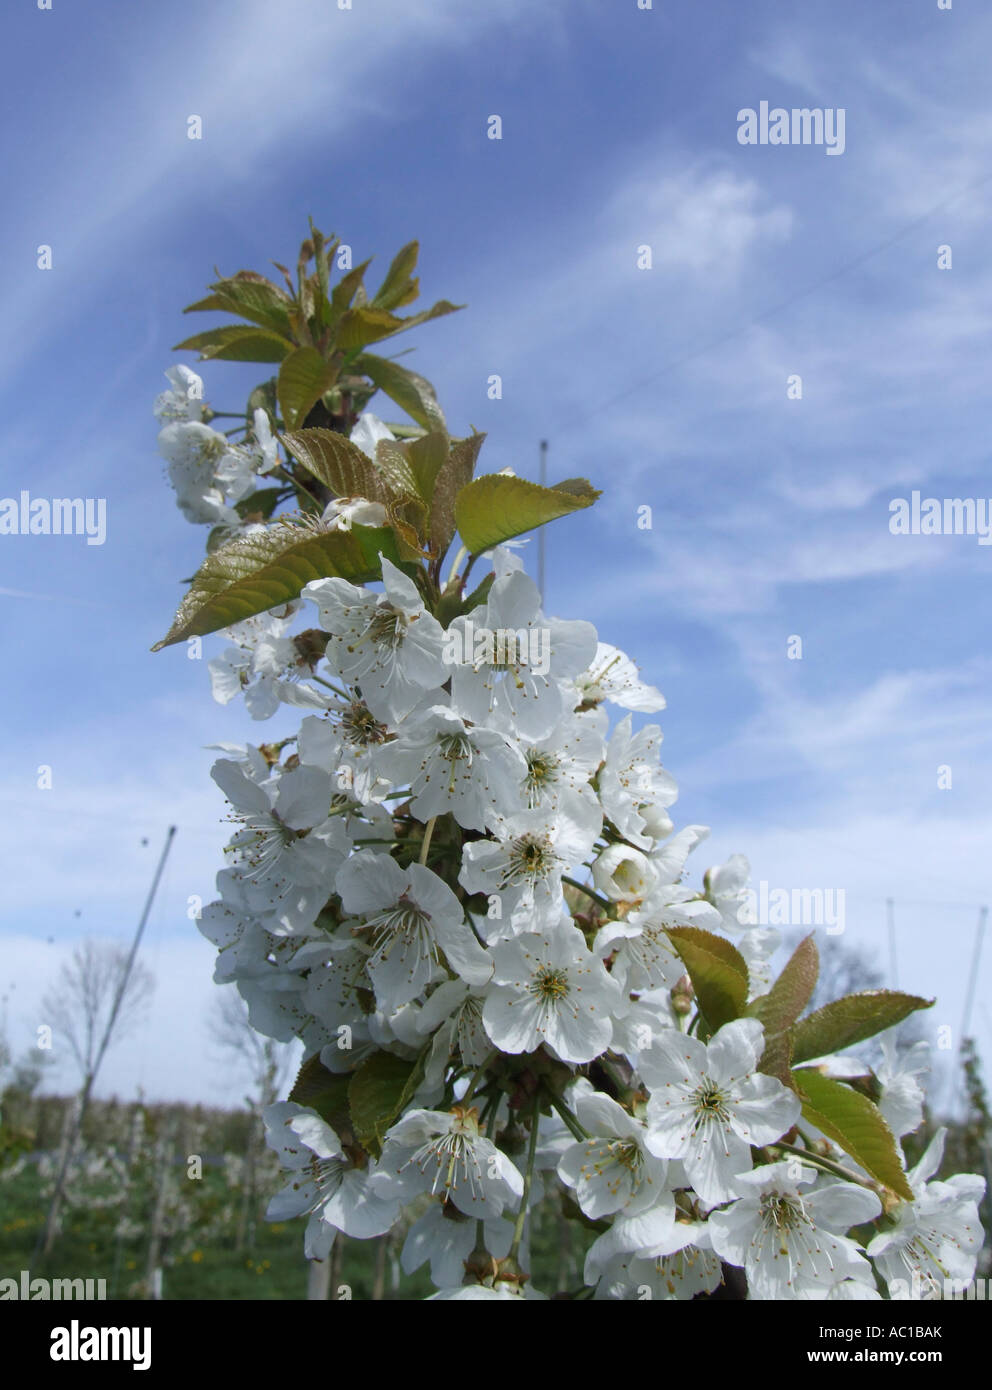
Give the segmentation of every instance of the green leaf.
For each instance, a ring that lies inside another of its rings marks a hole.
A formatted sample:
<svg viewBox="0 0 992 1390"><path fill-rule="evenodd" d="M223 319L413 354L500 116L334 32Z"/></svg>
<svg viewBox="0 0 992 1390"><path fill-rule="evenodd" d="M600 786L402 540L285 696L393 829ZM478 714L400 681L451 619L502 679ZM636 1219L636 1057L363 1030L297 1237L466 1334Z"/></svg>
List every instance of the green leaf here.
<svg viewBox="0 0 992 1390"><path fill-rule="evenodd" d="M446 431L434 430L405 444L405 453L416 483L418 494L430 505L437 477L448 458L450 441Z"/></svg>
<svg viewBox="0 0 992 1390"><path fill-rule="evenodd" d="M812 933L800 943L769 991L751 1002L746 1011L748 1016L757 1018L762 1022L767 1033L779 1033L789 1029L809 1002L818 977L819 957Z"/></svg>
<svg viewBox="0 0 992 1390"><path fill-rule="evenodd" d="M764 1074L774 1077L791 1090L797 1090L792 1070L791 1040L788 1031L765 1035L765 1047L757 1069Z"/></svg>
<svg viewBox="0 0 992 1390"><path fill-rule="evenodd" d="M338 497L363 497L371 501L386 502L389 497L389 492L380 474L368 456L345 436L337 432L320 428L308 428L302 431L285 433L281 438L289 453L309 472Z"/></svg>
<svg viewBox="0 0 992 1390"><path fill-rule="evenodd" d="M309 220L310 228L310 238L314 247L315 275L317 283L316 308L316 318L321 327L329 321L330 313L330 305L328 297L329 285L329 262L334 246L326 248L324 235L313 225L312 216Z"/></svg>
<svg viewBox="0 0 992 1390"><path fill-rule="evenodd" d="M491 474L476 479L461 490L455 502L455 516L458 532L471 553L480 553L569 513L589 506L602 494L583 480L569 480L563 488L543 487L519 477Z"/></svg>
<svg viewBox="0 0 992 1390"><path fill-rule="evenodd" d="M803 1070L793 1073L801 1097L803 1116L837 1144L874 1178L906 1200L913 1200L913 1194L900 1161L895 1139L876 1106L864 1096L838 1081L815 1070Z"/></svg>
<svg viewBox="0 0 992 1390"><path fill-rule="evenodd" d="M300 426L315 403L337 380L339 369L326 361L319 351L312 347L303 347L295 350L284 359L278 375L278 398L283 421L288 429L295 430Z"/></svg>
<svg viewBox="0 0 992 1390"><path fill-rule="evenodd" d="M331 293L330 301L331 321L338 319L348 309L362 285L364 274L371 262L370 258L344 274Z"/></svg>
<svg viewBox="0 0 992 1390"><path fill-rule="evenodd" d="M250 393L246 405L246 419L249 429L254 427L254 413L256 409L261 408L265 410L269 418L270 427L274 432L278 415L277 379L272 377L254 387Z"/></svg>
<svg viewBox="0 0 992 1390"><path fill-rule="evenodd" d="M303 1062L287 1100L316 1111L334 1130L338 1137L346 1142L351 1138L351 1119L348 1104L348 1092L351 1074L338 1074L330 1072L322 1063L318 1052Z"/></svg>
<svg viewBox="0 0 992 1390"><path fill-rule="evenodd" d="M259 328L250 328L240 324L234 324L217 327L196 335L175 346L174 351L193 350L200 352L200 361L209 359L260 362L281 362L292 349L292 343L276 334Z"/></svg>
<svg viewBox="0 0 992 1390"><path fill-rule="evenodd" d="M366 353L356 358L352 365L355 370L364 374L424 429L446 428L445 419L431 383L425 378L387 359Z"/></svg>
<svg viewBox="0 0 992 1390"><path fill-rule="evenodd" d="M811 934L801 942L767 994L757 997L747 1007L746 1014L761 1021L765 1029L765 1051L759 1066L760 1071L775 1076L794 1089L791 1072L792 1052L789 1030L808 1003L818 978L819 958L814 938Z"/></svg>
<svg viewBox="0 0 992 1390"><path fill-rule="evenodd" d="M349 309L342 316L338 325L337 346L345 350L358 349L370 343L384 339L433 319L456 311L464 307L442 300L426 311L404 318L397 317L387 310L366 305Z"/></svg>
<svg viewBox="0 0 992 1390"><path fill-rule="evenodd" d="M200 300L194 302L184 308L182 312L186 313L206 311L221 311L230 312L227 300L221 294L213 293Z"/></svg>
<svg viewBox="0 0 992 1390"><path fill-rule="evenodd" d="M380 552L397 564L396 538L390 529L353 526L349 531L319 532L282 519L265 531L239 536L206 558L178 610L167 636L151 648L156 651L192 636L204 635L295 599L307 583L319 578L341 576L359 584L381 578Z"/></svg>
<svg viewBox="0 0 992 1390"><path fill-rule="evenodd" d="M220 311L239 315L264 328L269 329L282 336L288 336L290 331L289 307L291 302L283 291L265 277L254 272L242 271L233 277L224 279L211 286L212 294L188 306L183 312Z"/></svg>
<svg viewBox="0 0 992 1390"><path fill-rule="evenodd" d="M375 467L390 493L397 498L421 498L416 476L407 455L408 443L391 440L381 439L376 446Z"/></svg>
<svg viewBox="0 0 992 1390"><path fill-rule="evenodd" d="M390 336L398 331L399 319L386 309L374 309L368 306L357 306L344 312L338 324L336 338L336 345L345 351L359 349L367 344Z"/></svg>
<svg viewBox="0 0 992 1390"><path fill-rule="evenodd" d="M713 1031L744 1014L747 1004L749 977L745 960L729 941L703 929L690 927L666 928L667 937L685 965L693 985L701 1013Z"/></svg>
<svg viewBox="0 0 992 1390"><path fill-rule="evenodd" d="M395 256L379 289L371 301L373 306L390 310L401 307L416 298L418 293L418 282L411 278L417 263L419 252L419 242L413 241L403 247Z"/></svg>
<svg viewBox="0 0 992 1390"><path fill-rule="evenodd" d="M348 1091L348 1098L352 1122L356 1136L364 1148L378 1158L381 1151L383 1137L400 1113L409 1083L417 1067L417 1062L406 1061L389 1053L380 1051L373 1054L352 1075Z"/></svg>
<svg viewBox="0 0 992 1390"><path fill-rule="evenodd" d="M281 487L273 487L256 490L234 504L236 510L241 518L260 515L263 519L268 520L272 515L285 489Z"/></svg>
<svg viewBox="0 0 992 1390"><path fill-rule="evenodd" d="M793 1059L797 1063L838 1052L896 1025L914 1011L932 1007L935 1001L890 990L872 990L849 995L830 1003L795 1024L792 1031Z"/></svg>
<svg viewBox="0 0 992 1390"><path fill-rule="evenodd" d="M485 433L476 432L470 437L453 442L448 457L437 476L432 497L430 519L430 544L442 556L448 549L456 530L456 505L460 494L471 481L481 448L486 437Z"/></svg>

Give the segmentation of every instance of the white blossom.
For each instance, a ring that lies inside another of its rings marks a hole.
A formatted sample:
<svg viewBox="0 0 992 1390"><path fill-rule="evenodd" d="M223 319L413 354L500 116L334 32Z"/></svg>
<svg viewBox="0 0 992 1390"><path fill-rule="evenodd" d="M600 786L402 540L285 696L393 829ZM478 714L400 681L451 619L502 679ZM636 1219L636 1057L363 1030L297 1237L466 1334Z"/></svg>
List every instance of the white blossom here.
<svg viewBox="0 0 992 1390"><path fill-rule="evenodd" d="M466 921L463 907L445 882L424 865L411 864L405 871L387 854L362 851L352 856L337 873L336 888L346 912L362 920L351 929L367 941L370 954L367 967L380 1006L390 1012L420 995L435 978L444 974L441 959L470 985L485 984L492 972L492 961Z"/></svg>
<svg viewBox="0 0 992 1390"><path fill-rule="evenodd" d="M329 666L337 675L360 687L362 698L378 720L394 723L408 714L428 690L440 689L450 673L441 660L443 630L435 617L427 611L414 583L386 558L382 557L384 593L378 596L341 578L315 580L305 586L302 594L317 605L320 625L330 635L325 655Z"/></svg>
<svg viewBox="0 0 992 1390"><path fill-rule="evenodd" d="M388 1200L397 1200L404 1204L424 1191L451 1201L465 1215L482 1219L499 1217L505 1205L517 1203L523 1192L523 1178L510 1159L479 1131L478 1109L457 1104L449 1113L419 1109L408 1111L387 1133L376 1176L372 1179L375 1190Z"/></svg>
<svg viewBox="0 0 992 1390"><path fill-rule="evenodd" d="M846 1278L871 1283L870 1265L844 1232L879 1215L882 1206L876 1194L856 1184L832 1180L807 1191L817 1179L817 1170L785 1159L740 1175L733 1186L741 1199L709 1215L708 1226L714 1249L726 1262L745 1268L751 1299L825 1298L832 1287Z"/></svg>
<svg viewBox="0 0 992 1390"><path fill-rule="evenodd" d="M735 1179L752 1168L751 1147L772 1143L798 1121L801 1106L798 1096L775 1078L756 1072L764 1044L764 1027L755 1019L738 1019L723 1026L706 1045L690 1035L662 1032L639 1057L639 1069L651 1092L647 1113L647 1148L660 1157L681 1160L694 1189L706 1203L717 1204L735 1196Z"/></svg>
<svg viewBox="0 0 992 1390"><path fill-rule="evenodd" d="M271 1200L266 1215L269 1221L281 1221L302 1214L309 1214L305 1237L305 1252L307 1259L326 1259L338 1230L357 1239L367 1239L388 1232L397 1217L397 1205L372 1189L372 1174L354 1166L346 1156L336 1132L314 1112L289 1101L268 1106L263 1113L267 1140L293 1175L289 1184Z"/></svg>
<svg viewBox="0 0 992 1390"><path fill-rule="evenodd" d="M588 1062L608 1048L612 1034L611 1011L619 1004L620 989L586 946L582 935L567 918L550 929L522 934L493 945L494 974L483 1008L483 1023L489 1038L501 1051L513 1054L534 1051L544 1043L562 1061L577 1063Z"/></svg>
<svg viewBox="0 0 992 1390"><path fill-rule="evenodd" d="M893 1225L875 1235L866 1250L894 1297L911 1298L915 1296L939 1296L945 1280L965 1283L973 1278L983 1237L977 1207L985 1192L985 1179L975 1174L958 1174L944 1181L932 1181L942 1162L946 1129L939 1130L908 1178L915 1200L901 1203L892 1214Z"/></svg>

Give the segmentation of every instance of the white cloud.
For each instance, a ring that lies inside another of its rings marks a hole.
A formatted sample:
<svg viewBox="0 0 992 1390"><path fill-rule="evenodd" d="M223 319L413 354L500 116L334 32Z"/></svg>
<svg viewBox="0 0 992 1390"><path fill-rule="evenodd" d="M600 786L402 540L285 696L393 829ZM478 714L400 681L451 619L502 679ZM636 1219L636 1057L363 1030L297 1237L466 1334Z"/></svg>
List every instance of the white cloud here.
<svg viewBox="0 0 992 1390"><path fill-rule="evenodd" d="M674 172L640 171L621 184L607 206L606 215L618 244L632 247L641 242L652 245L654 266L669 269L687 269L706 278L709 284L720 285L739 276L743 260L754 250L767 250L790 240L794 216L787 206L771 205L756 179L740 176L728 167L711 167L696 162Z"/></svg>

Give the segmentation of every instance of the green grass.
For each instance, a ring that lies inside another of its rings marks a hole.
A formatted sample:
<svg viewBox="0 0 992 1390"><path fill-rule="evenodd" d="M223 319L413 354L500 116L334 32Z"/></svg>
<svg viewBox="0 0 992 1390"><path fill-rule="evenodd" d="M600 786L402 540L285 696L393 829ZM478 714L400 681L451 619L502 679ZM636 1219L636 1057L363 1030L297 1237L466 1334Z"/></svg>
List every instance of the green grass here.
<svg viewBox="0 0 992 1390"><path fill-rule="evenodd" d="M196 1221L180 1238L165 1241L163 1257L163 1297L172 1300L306 1299L308 1270L303 1255L304 1220L273 1224L258 1219L251 1250L236 1251L232 1234L210 1240L198 1238ZM48 1259L32 1269L35 1276L106 1279L108 1298L131 1299L144 1297L141 1285L147 1261L147 1231L117 1243L113 1235L114 1211L76 1207L65 1212L62 1231ZM36 1169L31 1164L15 1177L0 1183L0 1277L16 1277L29 1266L44 1217L45 1203ZM534 1281L543 1292L556 1290L562 1259L559 1224L549 1203L543 1210L534 1239ZM349 1286L353 1300L372 1299L377 1242L343 1241L340 1283ZM422 1299L434 1291L426 1266L411 1276L401 1275L398 1293L392 1290L391 1260L387 1260L384 1298ZM206 1215L227 1197L221 1171L207 1170L197 1188L196 1202ZM592 1236L570 1222L574 1286L581 1282L582 1258Z"/></svg>

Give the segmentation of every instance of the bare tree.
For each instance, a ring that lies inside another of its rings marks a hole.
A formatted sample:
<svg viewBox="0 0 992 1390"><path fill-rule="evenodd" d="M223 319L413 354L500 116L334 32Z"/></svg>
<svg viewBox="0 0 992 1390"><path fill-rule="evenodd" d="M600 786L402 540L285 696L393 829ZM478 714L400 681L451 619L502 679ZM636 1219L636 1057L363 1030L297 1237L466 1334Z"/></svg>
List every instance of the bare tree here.
<svg viewBox="0 0 992 1390"><path fill-rule="evenodd" d="M87 1114L94 1081L104 1056L113 1040L119 1040L141 1017L151 997L155 981L147 968L133 959L137 941L130 951L118 945L86 939L77 946L70 961L62 965L54 984L43 997L41 1007L44 1020L54 1033L66 1039L81 1076L81 1087L73 1117L67 1129L59 1170L39 1246L41 1254L48 1254L55 1237L68 1169Z"/></svg>
<svg viewBox="0 0 992 1390"><path fill-rule="evenodd" d="M252 1095L245 1099L251 1108L260 1110L278 1099L288 1081L293 1054L291 1046L260 1034L250 1024L248 1006L234 987L221 991L208 1025L211 1038L218 1049L229 1059L236 1059L252 1081Z"/></svg>
<svg viewBox="0 0 992 1390"><path fill-rule="evenodd" d="M67 1041L84 1085L95 1072L105 1047L103 1041L111 1021L113 1040L118 1040L129 1031L144 1013L154 988L154 979L146 967L136 961L127 975L129 952L121 946L87 938L77 946L70 961L62 965L54 984L42 998L42 1019L52 1027L53 1032ZM120 1001L113 1016L118 993Z"/></svg>
<svg viewBox="0 0 992 1390"><path fill-rule="evenodd" d="M251 1091L244 1099L250 1115L245 1158L245 1179L235 1244L237 1251L253 1245L255 1225L254 1214L258 1198L257 1164L264 1147L262 1111L282 1095L288 1082L293 1056L292 1046L259 1034L250 1024L247 1004L234 987L222 991L208 1025L212 1041L228 1061L234 1060L251 1080Z"/></svg>

